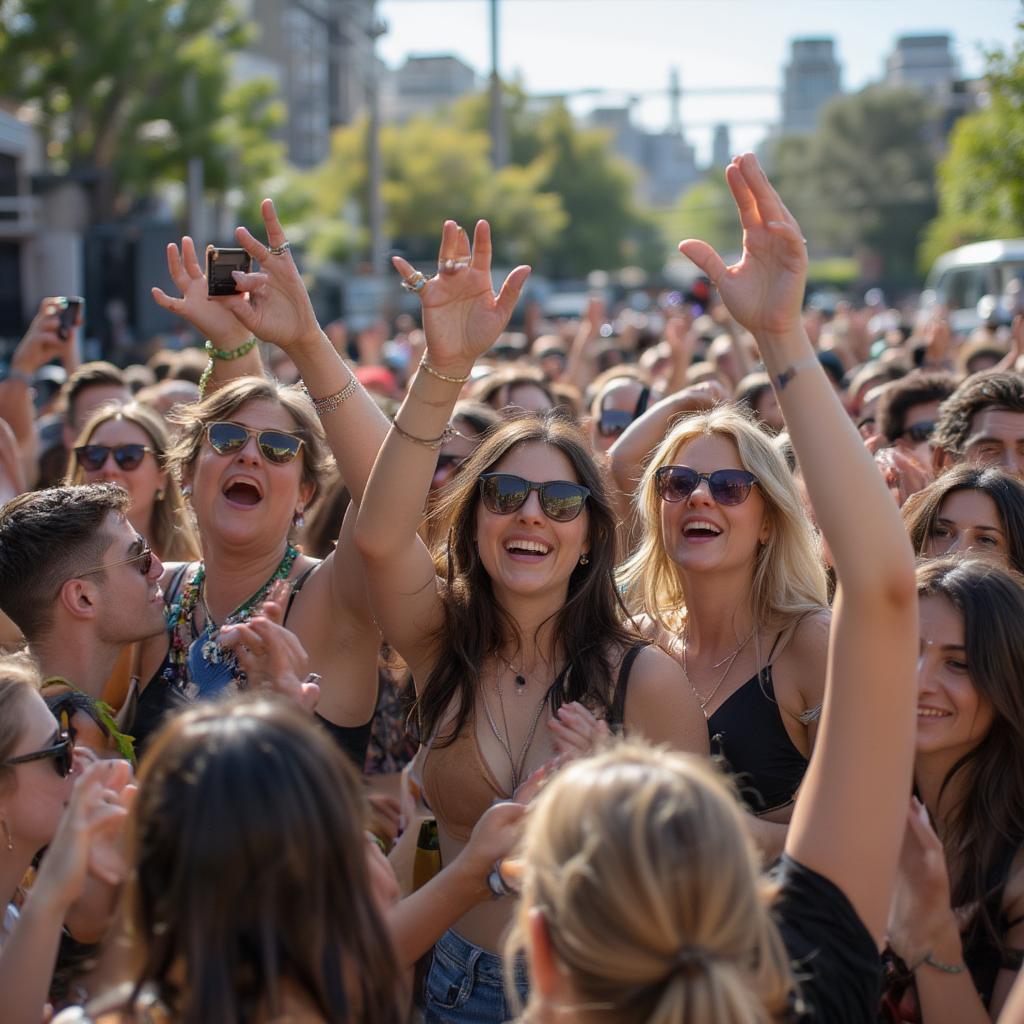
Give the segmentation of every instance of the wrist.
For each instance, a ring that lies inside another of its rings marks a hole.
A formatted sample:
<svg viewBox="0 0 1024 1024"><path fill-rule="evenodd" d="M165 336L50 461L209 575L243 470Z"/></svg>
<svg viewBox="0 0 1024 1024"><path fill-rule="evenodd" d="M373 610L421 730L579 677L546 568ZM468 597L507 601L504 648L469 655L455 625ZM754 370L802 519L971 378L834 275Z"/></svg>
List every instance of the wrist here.
<svg viewBox="0 0 1024 1024"><path fill-rule="evenodd" d="M62 922L75 898L52 880L45 871L45 859L40 866L39 873L26 900L22 915L36 915L40 918L56 917Z"/></svg>
<svg viewBox="0 0 1024 1024"><path fill-rule="evenodd" d="M453 890L452 895L468 909L477 904L491 901L493 895L487 884L487 876L493 865L478 865L470 852L464 848L452 862L449 868Z"/></svg>
<svg viewBox="0 0 1024 1024"><path fill-rule="evenodd" d="M446 360L437 358L427 350L420 359L419 366L427 366L432 370L449 378L456 379L468 380L474 365L474 361L457 360Z"/></svg>
<svg viewBox="0 0 1024 1024"><path fill-rule="evenodd" d="M287 351L294 356L314 356L325 350L338 354L336 349L322 329L318 326L304 335L293 344L287 347Z"/></svg>

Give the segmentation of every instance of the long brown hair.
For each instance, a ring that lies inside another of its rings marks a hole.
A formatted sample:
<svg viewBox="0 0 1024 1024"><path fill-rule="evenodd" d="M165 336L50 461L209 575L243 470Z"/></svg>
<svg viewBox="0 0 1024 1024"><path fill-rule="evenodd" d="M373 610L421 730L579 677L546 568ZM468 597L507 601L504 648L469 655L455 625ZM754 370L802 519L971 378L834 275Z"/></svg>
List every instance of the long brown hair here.
<svg viewBox="0 0 1024 1024"><path fill-rule="evenodd" d="M946 557L921 563L917 571L918 597L943 597L963 616L967 670L973 687L991 704L994 712L992 725L977 745L954 764L943 782L942 791L958 776L964 796L951 815L944 846L952 857L951 886L953 907L978 906L971 932L986 934L1001 950L1004 946L995 911L987 905L992 873L1009 850L1016 851L1024 841L1024 691L1020 688L1024 673L1024 578L982 560Z"/></svg>
<svg viewBox="0 0 1024 1024"><path fill-rule="evenodd" d="M330 1024L401 1024L400 981L389 938L372 900L363 831L368 812L357 775L327 735L293 707L277 699L261 697L197 706L176 717L155 739L143 762L133 835L136 869L130 903L136 943L142 946L136 993L153 988L180 1024L206 1024L211 1021L254 1022L282 1012L282 986L300 992Z"/></svg>
<svg viewBox="0 0 1024 1024"><path fill-rule="evenodd" d="M570 460L580 483L591 491L586 506L589 519L589 564L577 566L570 578L566 602L555 617L554 630L564 645L569 671L563 675L563 687L551 690L552 708L590 695L610 709L612 692L610 651L636 641L637 637L622 625L627 614L618 597L613 574L617 559L616 521L605 480L582 432L556 410L543 415L524 415L505 422L488 434L446 489L430 517L445 525L438 533L446 539L434 549L436 570L444 581L443 600L444 620L435 644L438 656L417 703L421 736L442 745L454 739L472 713L482 667L510 638L518 647L537 638L522 638L514 621L497 602L490 579L475 547L475 525L479 494L478 479L512 451L530 442L554 446ZM443 738L435 735L455 699L457 703L453 727Z"/></svg>

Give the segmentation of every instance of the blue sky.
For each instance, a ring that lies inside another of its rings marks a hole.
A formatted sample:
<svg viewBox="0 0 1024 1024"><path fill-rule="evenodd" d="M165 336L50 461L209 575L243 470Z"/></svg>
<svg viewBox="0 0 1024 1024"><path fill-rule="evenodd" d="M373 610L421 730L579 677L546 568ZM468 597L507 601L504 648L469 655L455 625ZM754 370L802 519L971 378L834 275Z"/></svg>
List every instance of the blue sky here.
<svg viewBox="0 0 1024 1024"><path fill-rule="evenodd" d="M703 157L708 152L713 121L734 121L733 149L750 148L764 132L758 123L776 118L779 98L773 95L685 95L686 89L750 86L779 86L792 37L826 34L835 37L845 90L854 90L881 76L885 57L899 34L943 32L951 35L963 72L976 76L982 68L981 46L1011 45L1022 10L1019 0L500 0L501 41L500 62L504 76L519 74L532 93L556 93L595 87L611 90L599 99L574 99L573 107L581 114L596 104L620 105L629 93L665 90L671 66L678 67L684 91L682 110L684 129ZM378 43L380 55L393 67L410 54L454 53L482 73L490 70L489 0L381 0L378 11L390 28ZM645 96L636 107L636 120L656 129L667 125L668 105L661 96Z"/></svg>

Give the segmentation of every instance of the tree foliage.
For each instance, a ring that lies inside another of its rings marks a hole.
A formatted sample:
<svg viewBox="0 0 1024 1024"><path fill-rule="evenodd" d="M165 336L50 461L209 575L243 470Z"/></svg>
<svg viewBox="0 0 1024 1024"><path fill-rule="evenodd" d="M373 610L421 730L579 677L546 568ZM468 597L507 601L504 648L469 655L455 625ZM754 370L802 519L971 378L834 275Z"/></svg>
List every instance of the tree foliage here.
<svg viewBox="0 0 1024 1024"><path fill-rule="evenodd" d="M934 178L938 140L938 121L925 95L915 90L872 86L860 92L835 99L824 108L815 134L801 138L783 138L775 144L771 159L772 174L783 197L799 221L813 249L834 254L860 254L865 264L877 266L883 279L894 284L910 284L916 277L916 248L920 233L935 212Z"/></svg>
<svg viewBox="0 0 1024 1024"><path fill-rule="evenodd" d="M692 186L683 194L669 215L665 230L674 244L686 238L698 238L708 242L724 257L740 253L742 244L742 232L735 206L722 169L715 168L703 179Z"/></svg>
<svg viewBox="0 0 1024 1024"><path fill-rule="evenodd" d="M94 189L94 213L98 220L121 214L164 181L184 181L189 158L203 157L207 187L213 192L245 187L274 171L281 158L281 147L270 139L271 131L284 117L272 83L264 80L232 84L229 55L245 44L249 30L228 0L0 0L0 94L33 107L51 173L71 174Z"/></svg>
<svg viewBox="0 0 1024 1024"><path fill-rule="evenodd" d="M949 150L938 169L939 216L929 225L921 250L921 265L928 266L944 251L966 243L988 239L1024 236L1024 40L1019 39L1011 51L1000 50L990 53L986 75L989 101L987 107L960 118L951 133Z"/></svg>

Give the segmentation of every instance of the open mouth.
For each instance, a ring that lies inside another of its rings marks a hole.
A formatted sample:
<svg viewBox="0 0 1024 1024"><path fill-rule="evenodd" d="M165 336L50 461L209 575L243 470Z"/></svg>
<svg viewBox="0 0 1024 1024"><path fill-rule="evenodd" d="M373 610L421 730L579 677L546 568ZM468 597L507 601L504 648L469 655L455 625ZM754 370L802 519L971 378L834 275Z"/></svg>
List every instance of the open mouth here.
<svg viewBox="0 0 1024 1024"><path fill-rule="evenodd" d="M262 494L260 490L253 482L237 479L230 482L224 489L223 494L233 504L245 507L251 507L257 505L262 499Z"/></svg>
<svg viewBox="0 0 1024 1024"><path fill-rule="evenodd" d="M722 533L721 529L711 522L706 520L692 520L684 525L683 530L683 536L692 539L710 539L718 536Z"/></svg>
<svg viewBox="0 0 1024 1024"><path fill-rule="evenodd" d="M929 707L919 706L917 709L917 716L920 718L940 718L951 717L951 712Z"/></svg>
<svg viewBox="0 0 1024 1024"><path fill-rule="evenodd" d="M535 560L541 559L549 554L551 550L550 546L538 541L520 538L514 538L506 542L504 546L507 553L514 557Z"/></svg>

